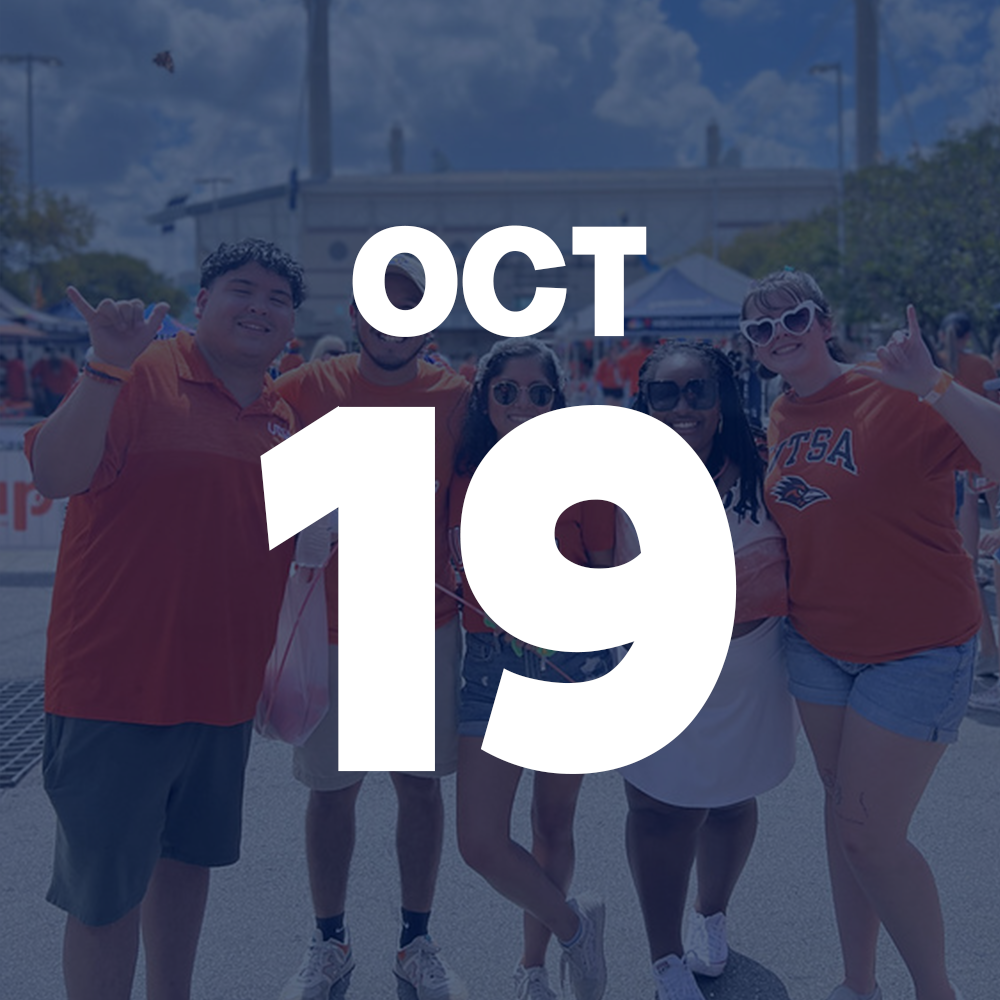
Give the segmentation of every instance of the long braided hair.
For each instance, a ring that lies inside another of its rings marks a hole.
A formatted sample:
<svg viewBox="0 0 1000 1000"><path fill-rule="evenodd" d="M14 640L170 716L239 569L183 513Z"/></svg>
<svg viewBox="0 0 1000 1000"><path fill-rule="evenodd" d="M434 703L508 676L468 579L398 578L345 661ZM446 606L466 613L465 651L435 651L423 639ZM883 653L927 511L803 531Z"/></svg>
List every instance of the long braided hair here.
<svg viewBox="0 0 1000 1000"><path fill-rule="evenodd" d="M759 497L762 496L764 466L747 417L743 409L732 364L718 348L687 341L668 340L660 344L647 358L639 372L639 391L632 408L644 413L651 413L646 388L662 360L681 353L701 361L718 383L722 427L716 433L707 465L710 472L717 474L727 458L736 465L739 471L740 496L734 511L739 516L749 516L756 524L760 507Z"/></svg>

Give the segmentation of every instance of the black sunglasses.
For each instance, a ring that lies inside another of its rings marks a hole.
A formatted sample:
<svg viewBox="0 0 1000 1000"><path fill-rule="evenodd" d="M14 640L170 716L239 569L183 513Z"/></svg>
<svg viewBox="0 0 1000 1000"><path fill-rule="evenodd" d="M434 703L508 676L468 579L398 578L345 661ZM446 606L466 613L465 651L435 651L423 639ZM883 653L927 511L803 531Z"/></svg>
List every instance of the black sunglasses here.
<svg viewBox="0 0 1000 1000"><path fill-rule="evenodd" d="M512 405L519 399L522 391L526 391L531 404L537 407L544 407L553 402L555 391L548 383L537 382L525 387L514 381L505 380L495 383L492 387L492 394L496 403L505 407Z"/></svg>
<svg viewBox="0 0 1000 1000"><path fill-rule="evenodd" d="M651 410L666 411L675 409L683 395L690 408L697 410L706 410L715 406L719 399L718 384L714 379L691 379L682 388L676 381L656 381L645 383L645 393Z"/></svg>

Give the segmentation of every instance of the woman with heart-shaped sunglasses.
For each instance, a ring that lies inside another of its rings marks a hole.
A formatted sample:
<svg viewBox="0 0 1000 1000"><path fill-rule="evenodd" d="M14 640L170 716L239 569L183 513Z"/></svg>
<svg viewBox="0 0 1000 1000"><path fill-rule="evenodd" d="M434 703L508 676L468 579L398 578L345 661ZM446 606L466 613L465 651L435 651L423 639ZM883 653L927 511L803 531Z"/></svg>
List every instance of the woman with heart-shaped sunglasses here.
<svg viewBox="0 0 1000 1000"><path fill-rule="evenodd" d="M869 362L850 366L828 349L834 335L830 306L813 277L788 268L755 282L743 303L741 327L760 363L783 377L788 388L772 407L769 429L770 462L765 484L768 507L786 537L789 559L789 613L785 644L791 684L824 788L828 860L845 977L829 1000L879 1000L875 968L879 926L884 925L906 963L920 1000L953 1000L957 995L946 974L942 917L935 881L923 857L907 837L910 820L947 745L955 740L970 694L981 608L972 567L954 523L954 471L973 468L995 479L1000 471L1000 407L963 387L936 365L921 337L914 306L907 307L907 322Z"/></svg>

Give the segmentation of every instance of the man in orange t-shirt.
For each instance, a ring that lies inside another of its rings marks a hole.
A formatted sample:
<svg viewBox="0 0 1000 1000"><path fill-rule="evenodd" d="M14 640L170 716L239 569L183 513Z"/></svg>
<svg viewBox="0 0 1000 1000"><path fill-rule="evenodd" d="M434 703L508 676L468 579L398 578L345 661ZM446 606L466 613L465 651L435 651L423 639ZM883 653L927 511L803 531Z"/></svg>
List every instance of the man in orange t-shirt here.
<svg viewBox="0 0 1000 1000"><path fill-rule="evenodd" d="M455 446L464 418L470 387L468 380L444 367L419 359L430 337L390 338L372 327L352 304L351 315L361 353L302 366L279 380L276 387L306 425L338 406L434 406L436 427L435 558L437 583L450 593L456 589L447 546L447 514ZM457 766L457 708L461 663L461 638L455 598L439 590L436 597L436 767L433 773L392 773L398 804L397 848L400 870L403 927L394 970L398 980L409 985L419 1000L466 1000L466 984L444 963L427 932L441 850L444 819L439 777L453 773ZM306 820L306 851L316 926L300 969L287 983L280 1000L305 1000L326 995L338 982L344 988L355 963L345 923L346 889L355 834L355 804L365 773L338 770L337 643L337 565L334 557L326 573L330 633L330 711L304 745L294 750L294 776L310 789ZM401 253L392 258L386 273L386 295L396 309L414 308L424 293L424 271L414 256Z"/></svg>
<svg viewBox="0 0 1000 1000"><path fill-rule="evenodd" d="M613 405L622 405L624 398L623 378L619 368L620 354L620 348L617 343L612 343L604 356L596 367L594 377L602 392L604 401Z"/></svg>
<svg viewBox="0 0 1000 1000"><path fill-rule="evenodd" d="M44 356L32 366L31 375L36 408L40 415L45 416L52 413L71 388L77 377L77 366L67 355L58 353L52 348L48 347Z"/></svg>
<svg viewBox="0 0 1000 1000"><path fill-rule="evenodd" d="M46 658L44 783L58 820L54 873L48 899L68 912L62 961L68 995L75 1000L129 1000L141 929L145 944L148 992L152 996L188 996L211 867L235 863L239 855L243 778L255 711L292 554L288 545L269 553L259 457L294 431L292 411L274 391L265 371L292 331L295 310L303 296L302 269L271 243L249 240L217 249L203 264L196 334L153 342L168 306L161 302L145 320L142 301L102 301L95 310L74 288L68 294L88 323L92 345L78 383L52 416L28 432L26 449L39 493L69 499L53 592Z"/></svg>
<svg viewBox="0 0 1000 1000"><path fill-rule="evenodd" d="M618 360L618 370L630 399L638 394L639 374L643 364L653 349L652 339L648 336L643 336L639 341L632 344L624 351Z"/></svg>

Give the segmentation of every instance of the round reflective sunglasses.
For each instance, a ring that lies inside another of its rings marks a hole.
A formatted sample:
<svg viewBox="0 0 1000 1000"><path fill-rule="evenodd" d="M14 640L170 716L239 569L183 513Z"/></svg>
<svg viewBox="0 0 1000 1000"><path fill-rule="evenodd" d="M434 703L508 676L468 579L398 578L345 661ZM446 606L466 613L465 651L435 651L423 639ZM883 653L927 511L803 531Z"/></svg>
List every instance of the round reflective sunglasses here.
<svg viewBox="0 0 1000 1000"><path fill-rule="evenodd" d="M752 320L741 320L740 327L742 334L754 345L759 347L767 345L776 336L778 323L789 333L799 336L805 333L811 326L817 312L821 311L819 306L812 300L806 300L775 318L763 317Z"/></svg>
<svg viewBox="0 0 1000 1000"><path fill-rule="evenodd" d="M537 382L525 387L514 381L504 380L495 383L492 387L492 397L498 405L506 407L512 405L519 399L522 392L526 391L531 404L539 408L548 406L554 399L555 391L552 386L542 382Z"/></svg>
<svg viewBox="0 0 1000 1000"><path fill-rule="evenodd" d="M683 395L691 409L700 410L711 409L718 401L718 383L713 379L691 379L682 388L676 381L654 381L646 383L645 390L650 409L658 411L669 411L675 409Z"/></svg>

